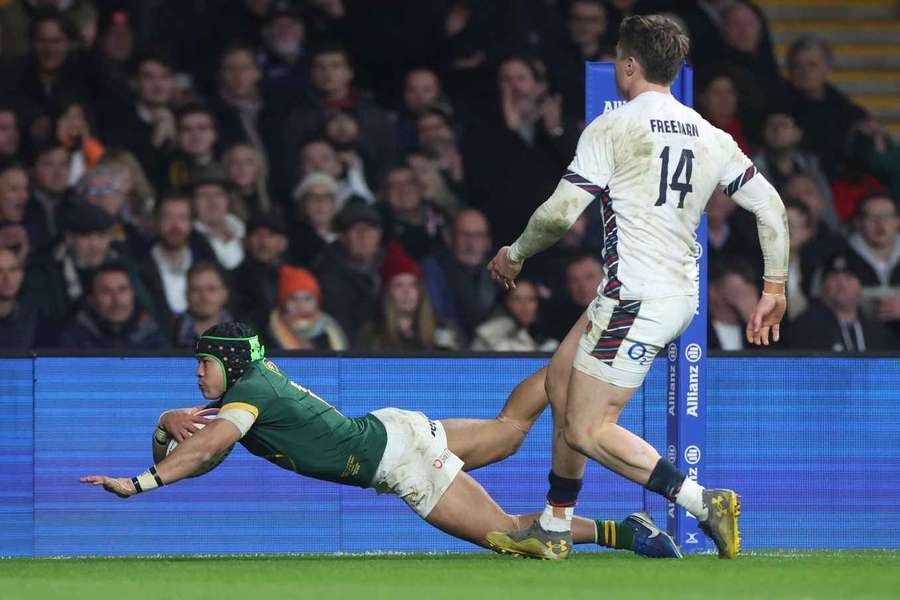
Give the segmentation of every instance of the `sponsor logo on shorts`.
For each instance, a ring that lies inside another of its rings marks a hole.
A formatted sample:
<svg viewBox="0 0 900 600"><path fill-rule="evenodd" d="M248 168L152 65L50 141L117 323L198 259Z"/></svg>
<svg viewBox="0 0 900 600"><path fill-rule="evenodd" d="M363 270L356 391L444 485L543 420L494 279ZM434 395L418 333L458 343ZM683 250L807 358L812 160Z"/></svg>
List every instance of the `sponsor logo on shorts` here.
<svg viewBox="0 0 900 600"><path fill-rule="evenodd" d="M672 444L667 447L667 459L670 463L675 464L677 457L677 451L675 446L676 445Z"/></svg>
<svg viewBox="0 0 900 600"><path fill-rule="evenodd" d="M629 348L628 352L628 356L633 360L640 360L646 356L647 352L646 347L642 344L638 342L634 344Z"/></svg>
<svg viewBox="0 0 900 600"><path fill-rule="evenodd" d="M695 258L698 260L703 256L704 246L697 241L695 241Z"/></svg>
<svg viewBox="0 0 900 600"><path fill-rule="evenodd" d="M690 363L695 363L701 359L702 355L702 350L699 344L695 343L690 343L685 349L685 356Z"/></svg>
<svg viewBox="0 0 900 600"><path fill-rule="evenodd" d="M430 431L432 437L436 437L436 426L435 422L429 419L429 423Z"/></svg>
<svg viewBox="0 0 900 600"><path fill-rule="evenodd" d="M673 362L677 360L678 354L678 348L676 343L673 342L668 345L667 351L668 355L668 359Z"/></svg>
<svg viewBox="0 0 900 600"><path fill-rule="evenodd" d="M700 462L701 456L701 452L698 446L694 445L687 446L684 451L684 457L686 462L691 465L695 465Z"/></svg>
<svg viewBox="0 0 900 600"><path fill-rule="evenodd" d="M444 463L443 462L440 458L433 460L432 466L433 468L438 470L442 469Z"/></svg>
<svg viewBox="0 0 900 600"><path fill-rule="evenodd" d="M697 539L698 533L696 532L687 532L687 538L685 541L686 544L698 544L699 542L698 537Z"/></svg>

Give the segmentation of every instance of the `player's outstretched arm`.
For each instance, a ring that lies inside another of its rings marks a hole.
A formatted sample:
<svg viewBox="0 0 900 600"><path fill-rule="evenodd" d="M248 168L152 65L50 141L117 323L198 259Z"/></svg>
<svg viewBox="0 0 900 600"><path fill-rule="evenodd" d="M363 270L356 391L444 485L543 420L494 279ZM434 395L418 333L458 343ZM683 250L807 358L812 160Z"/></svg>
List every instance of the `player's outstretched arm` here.
<svg viewBox="0 0 900 600"><path fill-rule="evenodd" d="M80 482L103 486L105 490L124 498L164 485L173 483L195 473L215 456L225 451L242 437L242 433L236 425L225 419L216 419L180 444L177 450L143 473L131 478L115 478L103 475L96 475L81 477Z"/></svg>
<svg viewBox="0 0 900 600"><path fill-rule="evenodd" d="M501 248L497 255L489 264L489 269L494 279L502 281L507 287L514 287L514 281L522 267L523 261L556 243L574 223L594 198L591 194L565 179L561 179L554 193L533 213L525 230L511 246Z"/></svg>
<svg viewBox="0 0 900 600"><path fill-rule="evenodd" d="M753 169L732 184L735 188L732 195L736 203L751 212L756 216L759 239L763 254L764 264L763 291L747 325L746 335L748 342L757 345L769 345L771 339L776 342L780 339L780 323L786 311L786 300L785 291L787 279L789 258L789 235L786 212L782 201L777 191L765 178Z"/></svg>

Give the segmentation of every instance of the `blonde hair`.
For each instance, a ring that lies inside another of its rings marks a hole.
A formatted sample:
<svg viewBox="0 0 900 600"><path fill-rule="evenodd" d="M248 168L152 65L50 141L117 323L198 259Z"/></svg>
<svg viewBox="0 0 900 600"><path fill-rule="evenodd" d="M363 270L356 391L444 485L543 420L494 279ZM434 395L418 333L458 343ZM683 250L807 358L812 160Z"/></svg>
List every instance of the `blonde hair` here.
<svg viewBox="0 0 900 600"><path fill-rule="evenodd" d="M246 141L232 143L223 153L221 162L227 173L227 164L229 155L235 151L238 147L245 147L251 150L257 163L257 175L254 184L258 202L258 207L246 207L249 208L255 208L258 212L265 213L269 213L271 209L271 200L268 191L268 178L269 172L267 159L261 150L251 143ZM235 187L235 194L240 196L240 191Z"/></svg>
<svg viewBox="0 0 900 600"><path fill-rule="evenodd" d="M127 206L132 217L140 219L152 217L155 208L156 194L153 187L140 164L132 153L123 149L116 148L107 150L99 161L97 166L105 166L112 169L123 168L128 170L132 181L132 189L127 200Z"/></svg>

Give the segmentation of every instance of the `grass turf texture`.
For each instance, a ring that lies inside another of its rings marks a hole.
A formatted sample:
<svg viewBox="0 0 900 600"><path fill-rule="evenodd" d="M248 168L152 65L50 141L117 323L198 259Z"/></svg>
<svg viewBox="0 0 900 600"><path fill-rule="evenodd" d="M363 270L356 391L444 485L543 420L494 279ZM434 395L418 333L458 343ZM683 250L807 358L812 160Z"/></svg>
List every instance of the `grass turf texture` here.
<svg viewBox="0 0 900 600"><path fill-rule="evenodd" d="M246 557L0 560L0 600L64 599L69 600L157 600L166 599L255 600L285 598L355 598L369 600L379 598L429 600L466 598L559 599L599 598L632 599L799 599L896 598L900 587L900 551L849 551L845 552L775 552L742 554L737 561L721 561L711 555L691 556L682 561L641 559L624 553L579 553L563 563L522 560L488 554L463 555L303 556Z"/></svg>

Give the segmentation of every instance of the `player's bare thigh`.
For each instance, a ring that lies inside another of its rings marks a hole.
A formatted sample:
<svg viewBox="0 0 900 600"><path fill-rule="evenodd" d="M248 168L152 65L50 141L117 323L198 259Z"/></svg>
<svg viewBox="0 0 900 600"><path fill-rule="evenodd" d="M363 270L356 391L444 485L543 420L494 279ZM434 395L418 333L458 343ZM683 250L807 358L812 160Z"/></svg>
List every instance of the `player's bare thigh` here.
<svg viewBox="0 0 900 600"><path fill-rule="evenodd" d="M519 528L519 518L507 514L500 508L477 481L465 472L460 472L435 506L425 520L432 525L449 534L481 546L486 546L485 537L490 531L511 531Z"/></svg>
<svg viewBox="0 0 900 600"><path fill-rule="evenodd" d="M566 396L573 363L579 340L588 323L588 315L586 310L573 325L553 355L547 373L545 387L551 403L560 414L564 414L565 410Z"/></svg>

